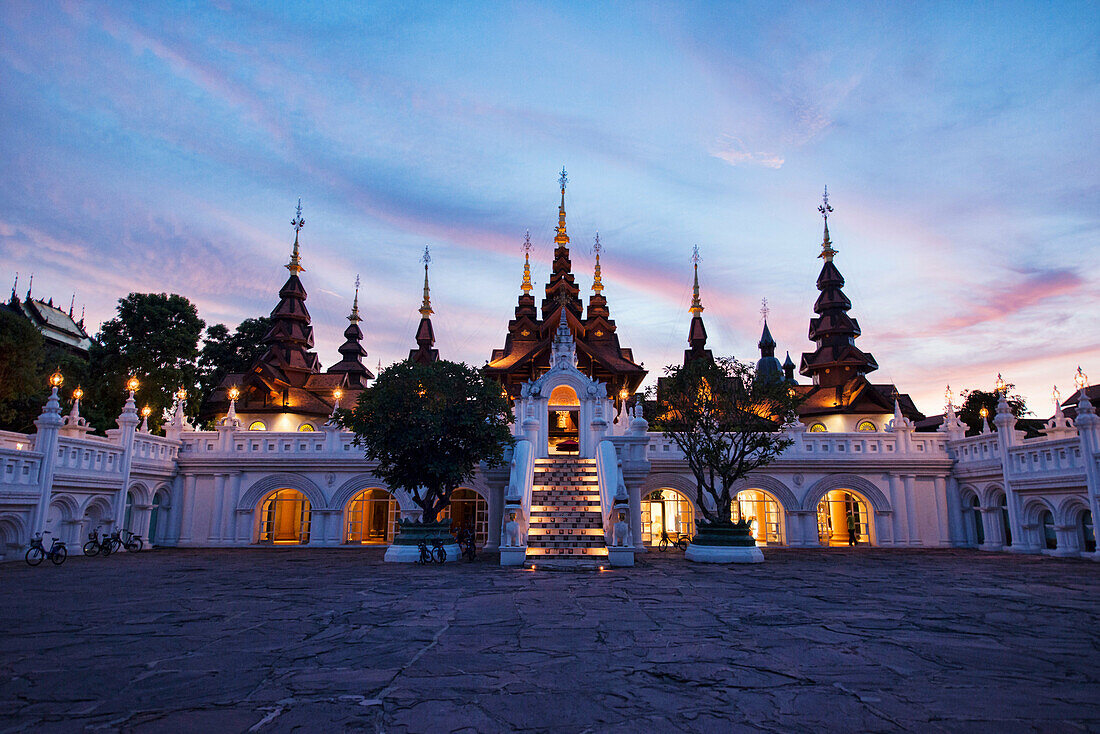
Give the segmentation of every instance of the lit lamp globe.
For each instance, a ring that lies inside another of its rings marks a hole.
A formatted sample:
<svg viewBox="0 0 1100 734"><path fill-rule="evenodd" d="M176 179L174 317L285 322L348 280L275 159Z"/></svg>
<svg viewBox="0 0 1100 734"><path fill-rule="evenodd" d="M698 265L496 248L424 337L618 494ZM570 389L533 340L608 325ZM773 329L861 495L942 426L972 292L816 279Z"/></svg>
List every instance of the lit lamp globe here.
<svg viewBox="0 0 1100 734"><path fill-rule="evenodd" d="M79 401L83 398L84 392L80 386L73 390L72 395L72 399L75 401Z"/></svg>
<svg viewBox="0 0 1100 734"><path fill-rule="evenodd" d="M1006 384L1002 377L1002 376L999 372L995 384L995 391L999 393L1005 392L1006 388Z"/></svg>
<svg viewBox="0 0 1100 734"><path fill-rule="evenodd" d="M139 380L134 376L128 379L126 383L126 388L131 394L135 392L139 388L140 384Z"/></svg>
<svg viewBox="0 0 1100 734"><path fill-rule="evenodd" d="M983 420L988 418L989 412L987 408L984 406L980 408L979 415Z"/></svg>
<svg viewBox="0 0 1100 734"><path fill-rule="evenodd" d="M235 386L229 388L227 395L230 401L236 401L239 397L240 393L239 389Z"/></svg>
<svg viewBox="0 0 1100 734"><path fill-rule="evenodd" d="M1074 379L1078 391L1084 390L1088 386L1087 375L1083 372L1081 367L1079 365Z"/></svg>
<svg viewBox="0 0 1100 734"><path fill-rule="evenodd" d="M178 401L182 402L187 399L187 391L182 387L174 394Z"/></svg>
<svg viewBox="0 0 1100 734"><path fill-rule="evenodd" d="M51 387L55 390L61 387L64 379L62 374L58 368L49 378L49 383Z"/></svg>

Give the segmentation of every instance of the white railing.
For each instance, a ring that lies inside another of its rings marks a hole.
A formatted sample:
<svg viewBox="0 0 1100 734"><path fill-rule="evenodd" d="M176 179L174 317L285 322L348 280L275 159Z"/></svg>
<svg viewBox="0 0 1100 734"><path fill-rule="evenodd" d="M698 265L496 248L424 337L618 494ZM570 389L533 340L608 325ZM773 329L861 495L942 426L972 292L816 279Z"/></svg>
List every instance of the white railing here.
<svg viewBox="0 0 1100 734"><path fill-rule="evenodd" d="M988 433L958 439L951 442L951 447L954 451L956 460L960 463L977 462L1000 461L1001 456L998 437L996 433Z"/></svg>
<svg viewBox="0 0 1100 734"><path fill-rule="evenodd" d="M135 437L133 449L133 462L152 463L170 465L175 462L180 445L174 440L152 434L138 433Z"/></svg>
<svg viewBox="0 0 1100 734"><path fill-rule="evenodd" d="M210 454L233 454L249 456L266 456L283 455L290 457L325 454L354 455L357 459L362 457L361 449L353 445L354 434L343 431L333 434L325 431L309 432L242 431L227 433L225 439L220 433L208 431L183 433L179 453L190 456L200 456Z"/></svg>
<svg viewBox="0 0 1100 734"><path fill-rule="evenodd" d="M33 448L34 442L34 435L7 431L0 431L0 448L16 450L29 450Z"/></svg>
<svg viewBox="0 0 1100 734"><path fill-rule="evenodd" d="M6 447L0 447L0 485L8 489L25 487L37 489L39 484L42 455L25 449L24 450Z"/></svg>
<svg viewBox="0 0 1100 734"><path fill-rule="evenodd" d="M932 458L947 458L948 437L938 433L909 433L907 443L899 433L874 432L826 433L792 432L793 443L781 456L779 460L818 458L851 457L890 457L903 455L910 459L914 455ZM660 433L650 432L646 457L651 460L668 459L683 459L684 455L675 442Z"/></svg>
<svg viewBox="0 0 1100 734"><path fill-rule="evenodd" d="M1061 439L1032 439L1021 445L1009 447L1009 473L1013 476L1052 475L1067 475L1084 474L1085 464L1081 452L1079 439L1075 436Z"/></svg>
<svg viewBox="0 0 1100 734"><path fill-rule="evenodd" d="M95 437L59 437L57 460L54 465L54 473L83 473L120 474L122 470L122 447L106 439Z"/></svg>

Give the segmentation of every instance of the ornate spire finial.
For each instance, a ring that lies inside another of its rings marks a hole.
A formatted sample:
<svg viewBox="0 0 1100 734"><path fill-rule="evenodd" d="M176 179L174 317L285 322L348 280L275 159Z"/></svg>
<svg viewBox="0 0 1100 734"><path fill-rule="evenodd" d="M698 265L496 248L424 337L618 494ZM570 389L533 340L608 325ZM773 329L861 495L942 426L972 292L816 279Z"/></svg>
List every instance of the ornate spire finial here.
<svg viewBox="0 0 1100 734"><path fill-rule="evenodd" d="M360 277L358 273L355 280L355 292L351 314L349 315L348 320L356 323L361 321L358 308L358 295L360 287Z"/></svg>
<svg viewBox="0 0 1100 734"><path fill-rule="evenodd" d="M424 253L421 259L424 264L425 276L424 280L423 301L419 311L423 317L427 317L434 313L431 307L430 300L430 294L428 276L428 270L431 259L429 246L425 245Z"/></svg>
<svg viewBox="0 0 1100 734"><path fill-rule="evenodd" d="M75 304L75 292L71 298L70 307L68 313L69 317L72 318Z"/></svg>
<svg viewBox="0 0 1100 734"><path fill-rule="evenodd" d="M592 250L595 255L594 278L592 289L594 293L600 294L604 288L601 277L600 254L602 250L602 246L597 232L595 236L595 241Z"/></svg>
<svg viewBox="0 0 1100 734"><path fill-rule="evenodd" d="M26 300L31 300L32 295L33 285L34 273L32 272L29 279L29 283L25 301Z"/></svg>
<svg viewBox="0 0 1100 734"><path fill-rule="evenodd" d="M555 243L557 247L566 247L570 241L566 231L565 192L566 186L568 179L564 165L559 177L559 183L561 191L561 202L559 208L559 219L557 227L557 233L555 237Z"/></svg>
<svg viewBox="0 0 1100 734"><path fill-rule="evenodd" d="M693 246L693 254L691 259L693 263L694 269L693 301L688 311L693 314L700 314L704 309L700 297L700 292L698 274L698 266L701 259L698 245Z"/></svg>
<svg viewBox="0 0 1100 734"><path fill-rule="evenodd" d="M301 265L299 250L299 233L305 222L302 216L301 198L299 198L297 208L296 216L290 221L295 231L295 238L290 262L285 267L293 274L297 274L305 270Z"/></svg>
<svg viewBox="0 0 1100 734"><path fill-rule="evenodd" d="M526 230L523 248L525 257L523 281L521 285L521 289L525 295L529 295L533 289L533 285L531 281L529 258L529 254L532 247L529 230Z"/></svg>
<svg viewBox="0 0 1100 734"><path fill-rule="evenodd" d="M765 296L761 301L761 306L760 311L762 320L766 326L768 316L770 312L767 299Z"/></svg>
<svg viewBox="0 0 1100 734"><path fill-rule="evenodd" d="M822 204L818 206L818 211L822 214L824 221L824 230L822 247L822 251L819 257L824 258L827 262L831 262L837 251L833 249L828 228L828 216L834 211L829 203L828 198L827 185L822 196Z"/></svg>

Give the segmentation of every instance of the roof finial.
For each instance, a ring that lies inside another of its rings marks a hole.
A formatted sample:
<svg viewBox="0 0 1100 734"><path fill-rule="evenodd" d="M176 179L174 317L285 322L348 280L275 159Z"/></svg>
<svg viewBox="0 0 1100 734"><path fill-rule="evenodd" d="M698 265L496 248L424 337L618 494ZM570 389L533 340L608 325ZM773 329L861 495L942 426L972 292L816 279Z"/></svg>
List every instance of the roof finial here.
<svg viewBox="0 0 1100 734"><path fill-rule="evenodd" d="M765 296L761 301L761 306L760 311L762 320L766 326L768 316L770 312L770 308L769 308L767 299Z"/></svg>
<svg viewBox="0 0 1100 734"><path fill-rule="evenodd" d="M419 310L420 314L425 318L434 313L431 307L430 300L430 294L428 276L428 270L431 259L429 245L425 245L424 253L421 259L424 264L425 276L424 281L423 300L422 305Z"/></svg>
<svg viewBox="0 0 1100 734"><path fill-rule="evenodd" d="M594 293L600 294L604 288L601 277L600 254L602 250L602 246L600 242L598 230L595 235L595 241L592 250L595 256L594 279L592 289Z"/></svg>
<svg viewBox="0 0 1100 734"><path fill-rule="evenodd" d="M698 265L701 259L698 245L693 246L693 254L691 259L694 267L694 274L693 297L692 303L689 309L689 313L696 314L701 313L704 309L700 299L700 292L698 274Z"/></svg>
<svg viewBox="0 0 1100 734"><path fill-rule="evenodd" d="M73 316L73 312L75 304L75 292L71 298L70 306L68 314L71 319Z"/></svg>
<svg viewBox="0 0 1100 734"><path fill-rule="evenodd" d="M818 207L818 211L822 214L824 221L824 231L822 247L822 251L819 257L824 258L827 262L831 262L837 251L833 249L828 228L828 215L834 211L829 203L828 198L827 186L825 186L823 197L823 203Z"/></svg>
<svg viewBox="0 0 1100 734"><path fill-rule="evenodd" d="M358 295L360 287L360 277L358 273L355 280L355 292L352 311L348 318L349 321L357 323L361 321L358 308Z"/></svg>
<svg viewBox="0 0 1100 734"><path fill-rule="evenodd" d="M85 312L86 306L82 304L82 309L81 318L79 323L81 327L82 329L84 325L85 316Z"/></svg>
<svg viewBox="0 0 1100 734"><path fill-rule="evenodd" d="M559 183L561 191L561 203L559 209L559 219L557 227L557 233L555 237L555 244L559 247L567 246L569 242L569 238L566 231L565 192L566 186L568 179L564 165L559 177Z"/></svg>
<svg viewBox="0 0 1100 734"><path fill-rule="evenodd" d="M532 245L530 238L529 228L525 234L523 248L525 256L524 271L523 281L521 285L521 289L525 295L529 295L533 289L533 285L531 279L529 260L529 255Z"/></svg>
<svg viewBox="0 0 1100 734"><path fill-rule="evenodd" d="M27 301L31 300L32 295L34 274L33 271L30 276L28 288L26 296Z"/></svg>
<svg viewBox="0 0 1100 734"><path fill-rule="evenodd" d="M18 281L19 273L16 271L11 296L11 302L14 303L17 301L17 297Z"/></svg>
<svg viewBox="0 0 1100 734"><path fill-rule="evenodd" d="M290 262L285 267L293 274L297 274L305 270L300 264L299 245L299 233L305 222L302 216L301 198L299 197L297 208L296 217L290 221L295 231L295 238Z"/></svg>

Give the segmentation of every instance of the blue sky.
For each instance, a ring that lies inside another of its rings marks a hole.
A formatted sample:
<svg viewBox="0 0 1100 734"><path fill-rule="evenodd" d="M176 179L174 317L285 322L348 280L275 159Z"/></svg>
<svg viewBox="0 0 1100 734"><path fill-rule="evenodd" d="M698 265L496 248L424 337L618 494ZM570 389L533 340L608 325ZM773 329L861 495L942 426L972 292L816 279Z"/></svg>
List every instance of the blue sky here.
<svg viewBox="0 0 1100 734"><path fill-rule="evenodd" d="M304 200L304 275L322 363L334 363L358 272L369 365L401 359L414 342L424 243L432 244L433 322L442 356L481 365L502 339L520 287L523 231L531 229L536 285L548 278L561 166L569 170L568 211L575 272L584 291L591 285L591 238L600 232L605 291L622 340L654 374L686 347L692 245L700 245L709 345L718 353L755 358L764 296L780 351L807 352L822 226L816 208L826 183L836 210L829 224L866 349L882 366L874 377L912 393L925 413L939 412L944 388L989 387L999 370L1046 415L1052 383L1067 391L1078 363L1100 380L1100 185L1100 6L1082 3L512 4L3 3L0 7L0 156L6 180L0 190L0 277L35 275L35 294L86 305L93 325L111 316L116 299L133 290L179 292L195 301L208 324L270 312L285 274L296 198Z"/></svg>

